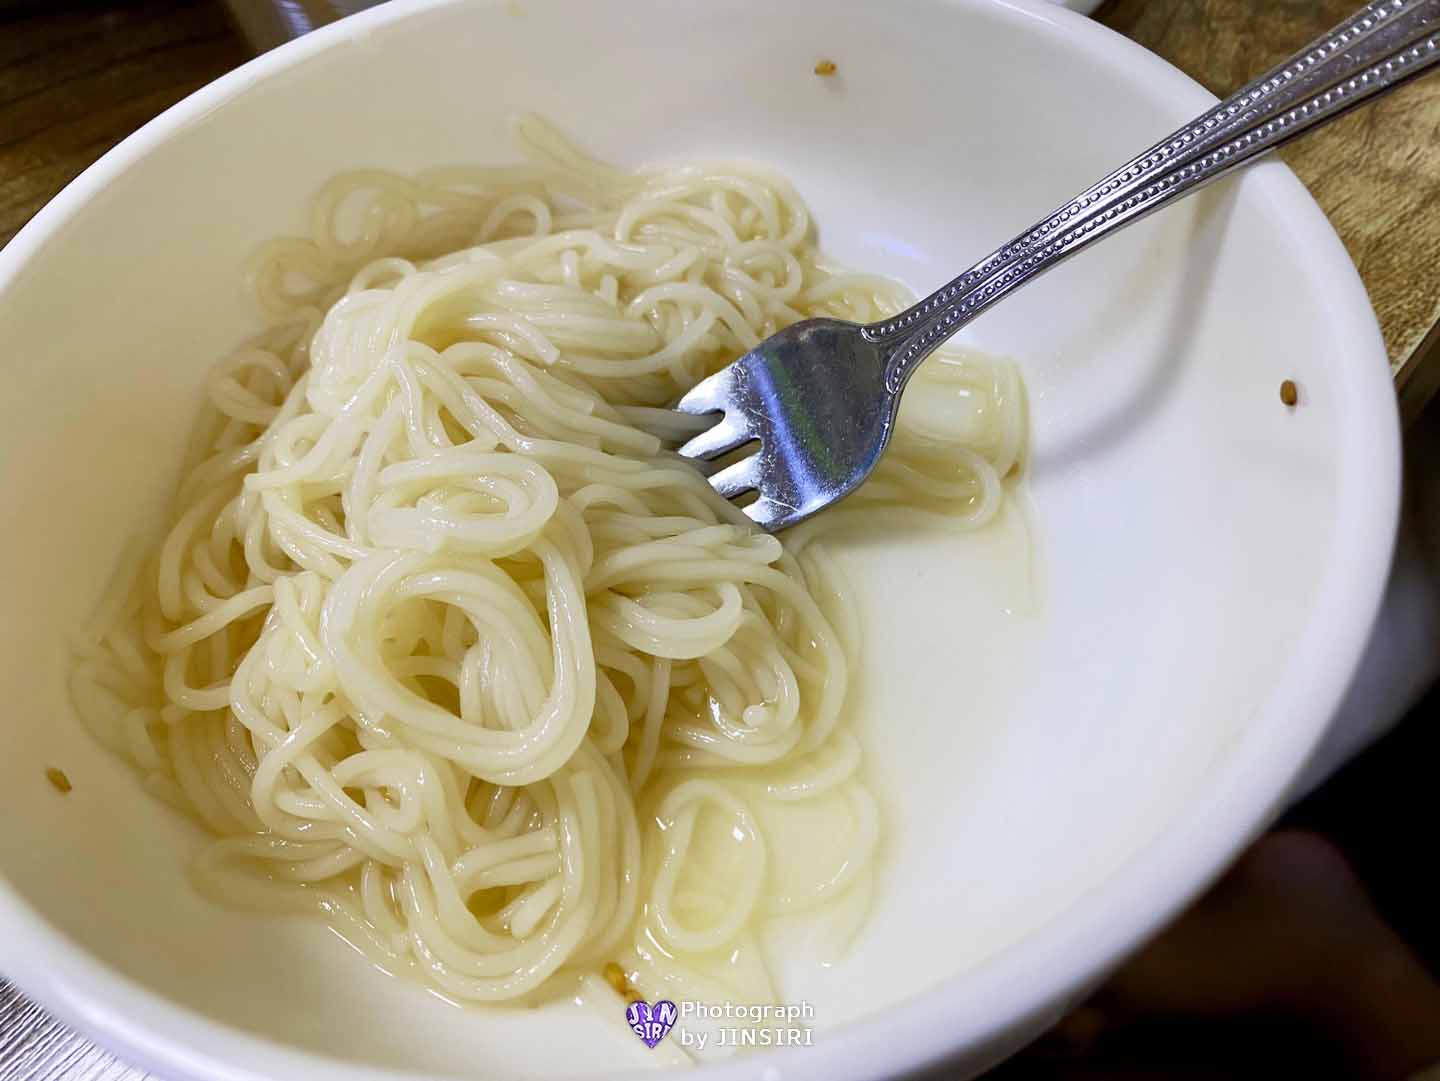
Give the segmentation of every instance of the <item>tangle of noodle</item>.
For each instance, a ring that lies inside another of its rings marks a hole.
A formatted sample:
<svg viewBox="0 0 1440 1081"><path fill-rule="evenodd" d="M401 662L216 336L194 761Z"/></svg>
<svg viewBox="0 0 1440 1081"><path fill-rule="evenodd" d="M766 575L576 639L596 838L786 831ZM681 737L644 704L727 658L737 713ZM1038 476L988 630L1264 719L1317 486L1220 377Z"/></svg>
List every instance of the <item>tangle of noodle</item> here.
<svg viewBox="0 0 1440 1081"><path fill-rule="evenodd" d="M807 210L785 180L750 168L676 168L629 174L588 161L539 120L516 125L533 167L342 175L320 192L308 237L273 240L255 261L254 282L273 328L215 365L167 536L109 595L79 645L72 690L86 723L142 771L149 789L202 821L214 835L195 868L200 887L227 901L318 912L385 969L413 971L453 997L479 1002L534 1001L617 958L644 993L759 999L772 994L759 964L737 992L734 958L752 947L758 920L866 892L878 821L842 711L858 626L844 586L815 531L883 505L979 525L994 515L1024 442L1020 388L1010 366L973 355L937 357L909 394L938 396L951 406L943 431L906 423L873 481L842 507L779 539L759 533L656 437L685 434L666 403L777 329L809 315L875 320L910 300L893 281L827 268L813 246ZM818 863L770 826L801 807L823 807L834 828L804 847L829 852Z"/></svg>

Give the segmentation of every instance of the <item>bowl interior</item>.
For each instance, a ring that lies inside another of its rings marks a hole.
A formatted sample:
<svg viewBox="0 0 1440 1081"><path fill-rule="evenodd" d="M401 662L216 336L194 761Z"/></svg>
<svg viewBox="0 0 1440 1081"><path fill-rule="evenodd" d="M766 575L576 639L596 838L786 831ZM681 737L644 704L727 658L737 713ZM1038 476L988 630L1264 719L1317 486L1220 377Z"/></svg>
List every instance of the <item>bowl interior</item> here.
<svg viewBox="0 0 1440 1081"><path fill-rule="evenodd" d="M260 238L300 228L309 193L340 169L512 161L504 120L519 108L543 113L597 154L625 164L725 156L774 164L797 182L834 257L931 288L1205 104L1194 84L1066 13L993 2L791 0L783 20L761 1L510 2L397 6L270 57L120 151L0 257L0 334L6 363L0 446L8 527L0 533L0 691L0 882L15 891L0 921L38 912L66 938L158 997L129 1048L182 1077L242 1045L163 1006L179 1002L212 1021L349 1064L492 1078L657 1064L621 1025L561 1006L531 1013L465 1012L378 973L317 924L218 910L188 889L183 864L199 839L86 736L66 703L63 635L86 617L123 541L164 507L206 366L258 324L241 265ZM996 528L970 537L871 528L840 545L862 603L866 644L855 704L885 815L886 845L873 916L851 955L832 969L785 965L784 998L812 1002L820 1036L960 975L1004 971L1015 951L1122 878L1215 797L1215 781L1283 728L1282 780L1325 721L1326 700L1297 693L1296 658L1326 589L1360 597L1379 570L1349 565L1339 523L1368 512L1384 534L1394 476L1355 482L1354 446L1394 440L1393 417L1354 387L1384 382L1375 326L1337 243L1282 165L1263 165L1081 256L976 323L965 340L1021 362L1029 393L1034 445L1024 499ZM4 964L112 1036L129 1010L122 989L13 935ZM1028 980L1021 997L1034 1006L1073 990L1088 973L1059 964ZM279 1073L299 1060L254 1050L248 1068ZM46 766L63 766L76 786L63 800L45 782ZM1301 407L1287 411L1276 392L1285 378L1300 384ZM1183 894L1208 872L1199 864L1178 873ZM821 56L838 62L832 79L811 73ZM858 1059L823 1076L863 1073Z"/></svg>

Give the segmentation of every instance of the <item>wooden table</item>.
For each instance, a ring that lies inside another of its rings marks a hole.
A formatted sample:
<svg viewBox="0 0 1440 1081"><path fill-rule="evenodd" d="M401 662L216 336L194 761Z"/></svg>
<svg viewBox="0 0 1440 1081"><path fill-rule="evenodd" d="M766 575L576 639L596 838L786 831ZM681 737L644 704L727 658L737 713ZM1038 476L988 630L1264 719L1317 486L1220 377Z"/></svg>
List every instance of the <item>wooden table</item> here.
<svg viewBox="0 0 1440 1081"><path fill-rule="evenodd" d="M167 106L248 58L249 46L230 21L222 0L11 1L0 7L0 245L7 241L41 205L110 146ZM1291 147L1284 155L1330 216L1360 271L1376 308L1407 414L1412 415L1440 382L1440 139L1440 76L1411 85ZM1109 0L1096 17L1171 61L1222 96L1338 21L1357 5L1357 0Z"/></svg>

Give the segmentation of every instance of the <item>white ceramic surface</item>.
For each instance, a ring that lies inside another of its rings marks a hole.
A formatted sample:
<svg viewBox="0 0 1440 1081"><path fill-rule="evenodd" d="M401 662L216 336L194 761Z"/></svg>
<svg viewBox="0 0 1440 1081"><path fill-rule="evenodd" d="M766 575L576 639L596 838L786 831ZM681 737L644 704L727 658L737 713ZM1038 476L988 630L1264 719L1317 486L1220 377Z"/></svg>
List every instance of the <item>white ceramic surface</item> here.
<svg viewBox="0 0 1440 1081"><path fill-rule="evenodd" d="M618 162L740 155L783 167L811 200L826 249L843 260L931 286L1212 99L1155 57L1069 11L1028 0L791 0L781 21L762 0L396 2L277 50L192 97L107 155L0 251L0 328L6 384L0 404L0 598L0 969L64 1019L173 1081L356 1081L403 1076L501 1077L634 1070L660 1063L609 1016L462 1011L371 970L313 923L235 914L202 902L184 884L183 861L198 839L82 733L65 702L62 635L86 614L123 538L164 503L205 366L255 324L239 265L261 236L298 226L308 193L340 168L510 159L503 133L507 109L535 108ZM1035 1032L1210 879L1270 813L1324 731L1360 655L1385 579L1399 491L1396 423L1381 340L1358 279L1325 219L1285 167L1271 163L1171 210L1071 263L975 325L970 341L1022 360L1033 412L1030 518L960 541L935 534L857 537L843 553L863 603L868 645L857 699L889 835L875 914L853 955L831 970L786 965L785 997L815 1004L816 1046L737 1060L706 1076L774 1080L876 1078L955 1054L960 1076L989 1064ZM62 800L42 777L51 763L67 769L76 789ZM1282 378L1300 382L1303 405L1289 413L1276 397ZM838 78L811 75L816 54L837 59Z"/></svg>

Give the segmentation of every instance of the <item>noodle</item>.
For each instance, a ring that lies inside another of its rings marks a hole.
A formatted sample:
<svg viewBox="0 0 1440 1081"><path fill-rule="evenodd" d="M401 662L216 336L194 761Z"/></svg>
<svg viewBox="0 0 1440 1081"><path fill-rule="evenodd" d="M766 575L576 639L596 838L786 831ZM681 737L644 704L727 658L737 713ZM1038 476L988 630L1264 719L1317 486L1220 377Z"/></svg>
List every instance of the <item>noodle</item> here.
<svg viewBox="0 0 1440 1081"><path fill-rule="evenodd" d="M881 504L977 526L994 515L1025 441L1020 386L1010 366L973 355L940 355L921 371L911 395L943 403L950 422L906 418L876 476L844 506L778 539L758 532L662 443L695 430L663 406L769 334L804 316L880 319L909 300L895 283L829 268L813 247L808 212L785 180L747 167L688 167L629 174L589 161L535 118L516 126L531 167L344 174L319 193L308 236L273 240L254 261L253 281L271 328L214 366L168 532L148 557L136 557L79 641L71 689L94 733L141 771L150 789L213 832L194 869L200 888L225 902L318 913L384 969L411 972L457 1000L539 1002L598 972L626 994L772 994L753 949L760 920L865 892L880 825L844 709L859 617L819 533ZM770 826L801 806L831 816L826 845L798 845Z"/></svg>

